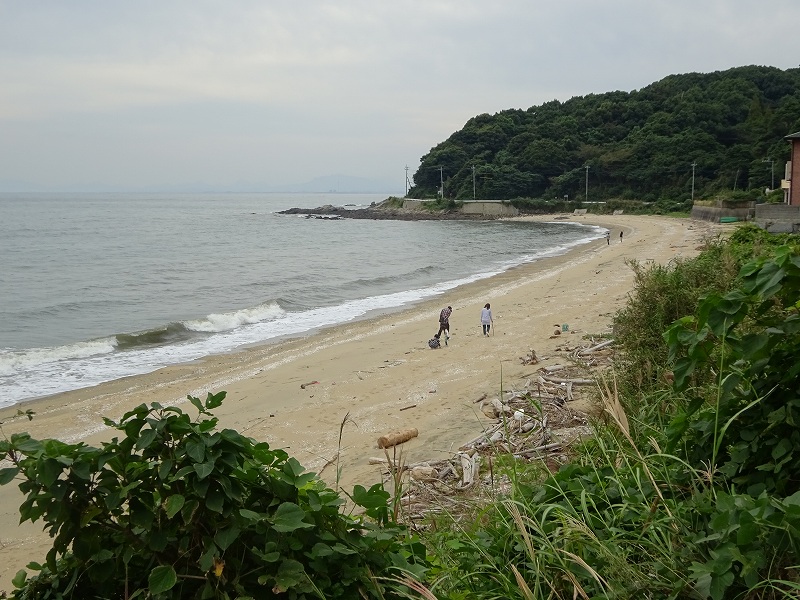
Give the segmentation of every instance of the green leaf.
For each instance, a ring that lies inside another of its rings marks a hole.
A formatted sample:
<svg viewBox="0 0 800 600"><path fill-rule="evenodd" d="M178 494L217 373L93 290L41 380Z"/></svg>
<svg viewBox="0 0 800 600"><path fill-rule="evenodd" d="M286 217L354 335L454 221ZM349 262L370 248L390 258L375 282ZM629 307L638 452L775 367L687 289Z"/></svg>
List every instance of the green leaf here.
<svg viewBox="0 0 800 600"><path fill-rule="evenodd" d="M173 518L183 507L185 503L185 497L180 494L175 494L166 499L165 508L168 518Z"/></svg>
<svg viewBox="0 0 800 600"><path fill-rule="evenodd" d="M167 459L162 462L159 466L158 471L158 475L159 479L163 480L167 478L173 467L174 461Z"/></svg>
<svg viewBox="0 0 800 600"><path fill-rule="evenodd" d="M241 531L239 527L234 526L229 528L218 531L214 537L214 541L219 548L224 551L237 539Z"/></svg>
<svg viewBox="0 0 800 600"><path fill-rule="evenodd" d="M150 593L154 595L163 593L171 589L177 583L177 576L174 568L170 565L163 565L154 568L151 572L148 579L148 586Z"/></svg>
<svg viewBox="0 0 800 600"><path fill-rule="evenodd" d="M36 455L43 450L43 446L40 441L32 439L26 434L22 434L21 439L17 442L17 434L11 436L11 441L15 448L15 449L24 454L30 456Z"/></svg>
<svg viewBox="0 0 800 600"><path fill-rule="evenodd" d="M302 520L307 515L298 505L289 502L285 502L278 507L273 517L273 527L276 531L283 532L290 532L299 529L312 528L315 526Z"/></svg>
<svg viewBox="0 0 800 600"><path fill-rule="evenodd" d="M222 513L225 501L225 497L223 493L216 489L211 489L206 496L205 503L206 507L210 510L217 513Z"/></svg>
<svg viewBox="0 0 800 600"><path fill-rule="evenodd" d="M40 480L44 486L49 487L53 485L57 481L63 470L63 466L57 459L49 458L40 462L38 466Z"/></svg>
<svg viewBox="0 0 800 600"><path fill-rule="evenodd" d="M136 443L136 449L139 450L149 447L152 444L156 437L158 432L154 429L145 429L141 434Z"/></svg>
<svg viewBox="0 0 800 600"><path fill-rule="evenodd" d="M209 476L214 470L214 462L208 462L194 465L194 469L198 476L200 480L202 480Z"/></svg>
<svg viewBox="0 0 800 600"><path fill-rule="evenodd" d="M196 463L200 463L204 461L206 453L206 445L201 441L190 440L186 445L186 452L191 459Z"/></svg>
<svg viewBox="0 0 800 600"><path fill-rule="evenodd" d="M240 509L239 514L244 518L251 521L258 521L262 520L263 516L259 513L251 510L245 509Z"/></svg>
<svg viewBox="0 0 800 600"><path fill-rule="evenodd" d="M786 454L792 451L793 447L793 444L791 440L784 438L782 438L772 450L771 454L773 459L777 460Z"/></svg>
<svg viewBox="0 0 800 600"><path fill-rule="evenodd" d="M221 391L220 393L214 394L209 393L205 402L205 406L206 410L211 410L220 406L226 395L226 391Z"/></svg>
<svg viewBox="0 0 800 600"><path fill-rule="evenodd" d="M197 408L199 412L203 413L205 409L199 398L188 395L187 397L191 404Z"/></svg>
<svg viewBox="0 0 800 600"><path fill-rule="evenodd" d="M13 584L15 588L20 589L24 587L27 579L27 572L24 570L19 570L16 574L12 580L12 584Z"/></svg>
<svg viewBox="0 0 800 600"><path fill-rule="evenodd" d="M8 468L0 469L0 485L5 485L12 481L20 471L18 467L12 467Z"/></svg>
<svg viewBox="0 0 800 600"><path fill-rule="evenodd" d="M388 492L384 489L382 484L375 484L368 491L362 485L355 485L352 497L354 502L358 505L368 509L382 508L387 506L387 502L390 496Z"/></svg>
<svg viewBox="0 0 800 600"><path fill-rule="evenodd" d="M272 592L277 593L284 592L296 586L300 583L309 580L305 572L302 564L295 560L291 559L286 559L281 564L275 577L276 584Z"/></svg>

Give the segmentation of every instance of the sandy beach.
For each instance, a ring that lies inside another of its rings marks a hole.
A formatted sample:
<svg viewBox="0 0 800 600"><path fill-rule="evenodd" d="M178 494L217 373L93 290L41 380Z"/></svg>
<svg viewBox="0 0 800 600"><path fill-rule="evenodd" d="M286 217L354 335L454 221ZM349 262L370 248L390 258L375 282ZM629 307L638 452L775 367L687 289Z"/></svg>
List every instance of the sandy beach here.
<svg viewBox="0 0 800 600"><path fill-rule="evenodd" d="M376 439L395 428L416 427L420 436L403 445L403 454L409 462L441 458L480 432L487 419L473 402L483 394L497 395L502 382L507 387L536 370L519 359L533 348L540 357L548 357L563 339L551 337L557 324L568 324L570 337L609 333L613 314L622 307L634 281L628 261L667 263L673 258L695 256L701 241L721 227L703 222L662 217L570 215L571 220L611 228L610 245L603 239L579 247L562 256L544 259L456 289L435 299L393 313L329 328L300 339L247 349L6 408L0 410L3 434L27 431L34 437L98 444L114 434L103 425L101 416L117 419L130 408L144 402L177 405L194 415L194 409L186 400L187 394L203 397L209 392L228 391L226 400L216 413L223 425L286 450L312 471L320 472L329 484L335 483L336 467L328 464L340 452L341 486L350 490L355 482L368 486L381 480L380 468L368 465L368 457L381 456ZM35 524L18 525L22 497L14 484L0 487L0 590L10 590L12 576L32 560L43 561L50 540ZM440 309L452 305L450 344L435 351L426 344L437 330ZM490 301L496 325L490 338L483 336L480 323L481 307ZM19 408L35 410L34 420L16 414ZM341 441L339 449L339 426L348 414Z"/></svg>

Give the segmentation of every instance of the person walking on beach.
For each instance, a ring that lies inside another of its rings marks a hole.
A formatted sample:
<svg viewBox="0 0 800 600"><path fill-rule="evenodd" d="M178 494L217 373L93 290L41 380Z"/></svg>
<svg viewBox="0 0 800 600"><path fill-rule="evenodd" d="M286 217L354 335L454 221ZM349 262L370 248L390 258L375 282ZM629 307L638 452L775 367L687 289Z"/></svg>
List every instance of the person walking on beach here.
<svg viewBox="0 0 800 600"><path fill-rule="evenodd" d="M489 302L484 307L481 312L481 322L484 336L489 336L489 332L493 323L492 313Z"/></svg>
<svg viewBox="0 0 800 600"><path fill-rule="evenodd" d="M620 243L622 243L623 237L623 231L621 230L619 235L619 239Z"/></svg>
<svg viewBox="0 0 800 600"><path fill-rule="evenodd" d="M449 339L449 331L450 327L449 322L449 318L452 312L452 306L448 306L440 311L439 322L440 326L438 332L435 337L439 338L443 332L445 336L445 344L446 346Z"/></svg>
<svg viewBox="0 0 800 600"><path fill-rule="evenodd" d="M605 237L607 241L607 244L610 245L610 230L606 232Z"/></svg>

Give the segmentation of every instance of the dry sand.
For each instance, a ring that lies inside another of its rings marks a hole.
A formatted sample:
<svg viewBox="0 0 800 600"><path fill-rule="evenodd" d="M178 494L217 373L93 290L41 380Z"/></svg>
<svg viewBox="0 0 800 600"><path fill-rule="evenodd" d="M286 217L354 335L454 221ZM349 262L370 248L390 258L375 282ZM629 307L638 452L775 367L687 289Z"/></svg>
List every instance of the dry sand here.
<svg viewBox="0 0 800 600"><path fill-rule="evenodd" d="M623 306L633 283L633 272L625 261L668 263L672 258L695 256L703 239L719 230L719 226L697 221L659 217L585 215L569 219L611 228L611 244L602 239L577 248L563 256L545 259L451 291L442 296L395 313L326 329L301 339L243 350L51 397L0 410L3 434L27 431L34 437L97 444L113 435L102 423L101 416L117 419L130 408L146 401L177 405L194 414L194 409L186 400L187 394L203 397L209 392L228 391L224 404L215 412L223 425L286 450L311 470L319 471L331 485L336 477L336 465L325 465L338 455L340 422L349 414L342 436L339 464L345 490L358 483L368 486L381 480L379 467L367 465L369 456L381 456L376 439L395 428L417 427L420 436L403 445L403 455L408 462L442 458L479 433L487 420L473 402L485 393L496 396L502 383L507 389L536 370L519 360L533 348L540 357L552 355L564 336L552 337L557 324L569 324L569 337L608 334L613 314ZM51 544L37 525L18 525L21 495L14 484L0 487L0 590L11 590L11 577L31 560L42 561ZM444 305L452 305L450 345L437 350L428 349L427 342L438 329L438 313ZM482 335L479 311L490 301L496 326L490 338ZM17 415L17 408L32 409L37 413L32 421Z"/></svg>

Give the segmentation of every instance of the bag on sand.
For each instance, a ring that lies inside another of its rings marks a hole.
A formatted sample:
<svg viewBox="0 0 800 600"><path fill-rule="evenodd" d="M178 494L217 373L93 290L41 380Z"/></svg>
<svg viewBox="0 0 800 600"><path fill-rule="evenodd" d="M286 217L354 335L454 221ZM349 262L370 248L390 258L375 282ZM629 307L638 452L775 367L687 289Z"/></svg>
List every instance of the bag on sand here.
<svg viewBox="0 0 800 600"><path fill-rule="evenodd" d="M440 348L440 342L439 338L435 337L434 337L429 340L428 344L431 349L435 349Z"/></svg>

